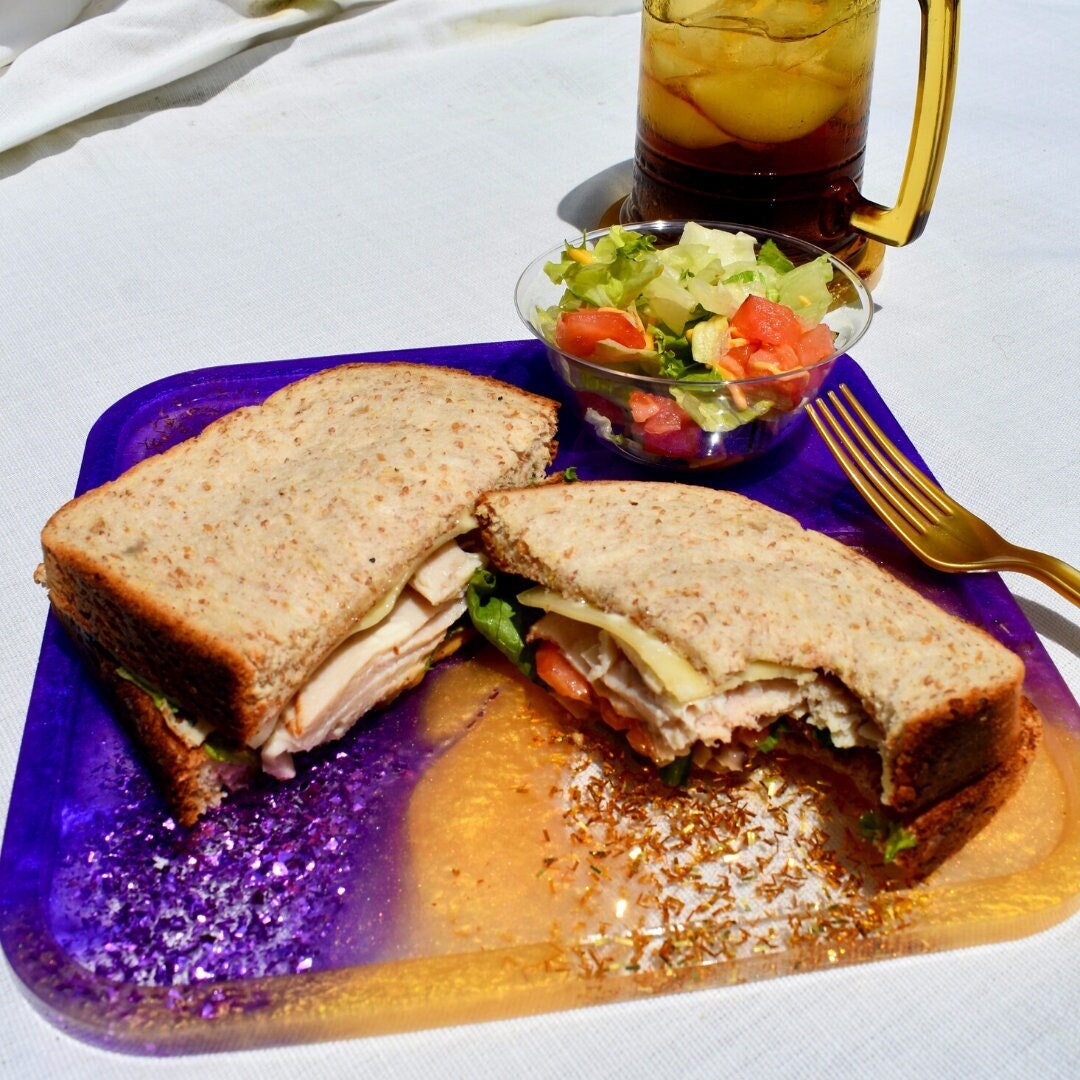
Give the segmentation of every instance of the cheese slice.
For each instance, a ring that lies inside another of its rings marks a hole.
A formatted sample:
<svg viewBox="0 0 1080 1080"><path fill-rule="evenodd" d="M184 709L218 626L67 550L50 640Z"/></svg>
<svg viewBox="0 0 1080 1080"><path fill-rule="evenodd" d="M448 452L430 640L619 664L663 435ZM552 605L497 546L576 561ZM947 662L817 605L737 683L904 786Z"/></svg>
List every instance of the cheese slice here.
<svg viewBox="0 0 1080 1080"><path fill-rule="evenodd" d="M519 602L604 630L616 639L644 676L651 675L668 694L681 704L730 691L740 686L775 679L789 679L803 684L817 676L811 669L778 664L770 661L750 661L743 668L716 682L697 669L676 650L638 626L625 616L602 611L584 601L570 599L538 585L518 595Z"/></svg>
<svg viewBox="0 0 1080 1080"><path fill-rule="evenodd" d="M385 619L394 608L403 589L419 574L433 563L447 564L456 569L464 553L454 542L456 538L476 528L478 522L470 515L465 515L458 523L457 527L436 541L428 551L405 571L398 580L358 622L354 628L354 632L361 632L371 628ZM417 589L433 603L441 602L447 596L433 597L426 588ZM479 557L468 556L474 563L457 591L463 590L472 569L479 564ZM454 569L448 569L448 573L454 573Z"/></svg>
<svg viewBox="0 0 1080 1080"><path fill-rule="evenodd" d="M627 653L644 666L676 701L684 703L707 696L715 690L711 679L696 668L672 647L651 635L624 616L603 611L581 600L570 599L550 590L538 586L519 594L518 599L524 605L534 607L603 629L617 639Z"/></svg>
<svg viewBox="0 0 1080 1080"><path fill-rule="evenodd" d="M775 679L789 679L799 683L804 683L818 676L813 669L791 666L768 661L749 661L743 668L724 679L716 687L717 692L729 691L747 683L762 682Z"/></svg>

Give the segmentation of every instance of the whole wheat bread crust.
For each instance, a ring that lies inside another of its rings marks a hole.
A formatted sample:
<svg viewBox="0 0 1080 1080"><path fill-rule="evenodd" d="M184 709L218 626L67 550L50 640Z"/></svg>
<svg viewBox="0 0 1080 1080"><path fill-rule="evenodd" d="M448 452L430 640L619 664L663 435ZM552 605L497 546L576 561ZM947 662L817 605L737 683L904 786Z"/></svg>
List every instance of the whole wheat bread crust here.
<svg viewBox="0 0 1080 1080"><path fill-rule="evenodd" d="M972 777L938 801L906 814L887 813L889 823L904 828L916 841L914 846L901 851L887 868L890 876L901 882L925 878L984 828L1019 788L1041 740L1042 730L1041 716L1029 700L1021 697L1017 738L1008 755L980 775ZM816 770L825 770L844 777L868 807L875 807L880 801L881 758L873 750L857 748L838 751L820 742L811 731L798 724L781 739L781 753L807 762Z"/></svg>
<svg viewBox="0 0 1080 1080"><path fill-rule="evenodd" d="M481 491L542 480L555 451L557 403L487 377L429 365L356 363L329 369L284 387L261 405L239 409L213 422L199 435L137 464L115 480L74 499L54 514L42 532L44 578L53 607L109 655L230 736L254 744L262 740L279 711L327 654L439 538L461 528Z"/></svg>
<svg viewBox="0 0 1080 1080"><path fill-rule="evenodd" d="M169 727L150 694L119 674L117 662L100 648L79 626L57 610L58 618L88 664L94 676L116 708L116 713L152 778L157 790L175 818L182 825L190 827L207 811L219 805L228 793L247 785L254 775L254 768L223 765L211 758L204 748L189 745Z"/></svg>
<svg viewBox="0 0 1080 1080"><path fill-rule="evenodd" d="M893 864L900 874L916 879L926 876L959 850L987 825L1019 788L1041 740L1042 724L1040 716L1030 701L1023 697L1020 703L1018 736L1008 755L982 776L932 805L908 817L902 824L915 836L915 846L900 853Z"/></svg>

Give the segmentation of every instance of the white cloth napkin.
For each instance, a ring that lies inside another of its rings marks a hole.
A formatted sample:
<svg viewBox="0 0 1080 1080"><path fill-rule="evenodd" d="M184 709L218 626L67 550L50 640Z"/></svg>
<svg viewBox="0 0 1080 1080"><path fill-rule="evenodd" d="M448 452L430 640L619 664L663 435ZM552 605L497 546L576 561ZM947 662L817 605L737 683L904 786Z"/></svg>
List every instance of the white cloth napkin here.
<svg viewBox="0 0 1080 1080"><path fill-rule="evenodd" d="M110 105L191 74L254 45L307 30L345 12L379 8L396 0L0 0L0 153ZM512 0L496 7L473 0L431 0L413 4L413 32L420 34L447 26L447 15L452 13L458 21L499 19L524 26L567 17L625 14L639 8L638 0Z"/></svg>
<svg viewBox="0 0 1080 1080"><path fill-rule="evenodd" d="M268 0L6 0L0 8L0 152L116 102L190 74L257 43L306 29L348 9L378 6L388 0L298 0L294 3Z"/></svg>
<svg viewBox="0 0 1080 1080"><path fill-rule="evenodd" d="M21 52L30 46L56 32L69 26L87 5L87 0L11 0L0 11L0 67L6 66Z"/></svg>

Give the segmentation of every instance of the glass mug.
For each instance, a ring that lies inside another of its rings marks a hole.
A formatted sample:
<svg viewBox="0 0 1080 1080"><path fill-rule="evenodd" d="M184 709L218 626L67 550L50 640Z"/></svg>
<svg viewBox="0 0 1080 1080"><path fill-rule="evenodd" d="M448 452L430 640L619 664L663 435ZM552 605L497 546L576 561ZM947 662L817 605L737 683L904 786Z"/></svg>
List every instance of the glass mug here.
<svg viewBox="0 0 1080 1080"><path fill-rule="evenodd" d="M632 190L618 214L622 222L699 217L765 227L794 235L830 251L859 269L869 241L883 254L882 244L903 245L919 237L925 225L939 176L954 92L959 0L922 0L921 67L912 134L896 206L885 208L860 194L868 122L879 0L644 0L637 133Z"/></svg>

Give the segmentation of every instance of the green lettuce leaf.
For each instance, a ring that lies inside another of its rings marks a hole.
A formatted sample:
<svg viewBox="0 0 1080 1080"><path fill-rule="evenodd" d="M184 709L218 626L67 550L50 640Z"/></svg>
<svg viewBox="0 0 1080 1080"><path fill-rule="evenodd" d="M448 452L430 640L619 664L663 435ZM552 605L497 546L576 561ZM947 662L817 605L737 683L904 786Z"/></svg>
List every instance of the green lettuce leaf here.
<svg viewBox="0 0 1080 1080"><path fill-rule="evenodd" d="M694 393L689 384L686 388L679 386L672 386L669 391L676 402L705 432L727 432L762 416L772 408L773 402L767 399L757 400L744 409L738 409L725 397L712 394L707 398ZM716 374L712 373L711 378L716 379Z"/></svg>
<svg viewBox="0 0 1080 1080"><path fill-rule="evenodd" d="M560 260L546 264L545 271L554 284L563 284L568 292L561 305L565 309L586 304L597 307L609 306L626 309L633 303L647 284L663 272L663 266L656 254L654 237L614 226L607 235L598 240L591 252L591 261L582 262L570 256L570 248L565 249Z"/></svg>
<svg viewBox="0 0 1080 1080"><path fill-rule="evenodd" d="M898 825L893 825L885 842L883 850L883 858L886 863L890 863L895 860L901 851L917 847L917 836L902 826Z"/></svg>
<svg viewBox="0 0 1080 1080"><path fill-rule="evenodd" d="M879 813L871 811L861 815L858 824L860 833L864 839L871 840L881 848L885 864L893 862L902 851L916 847L918 842L916 835L899 823L891 821Z"/></svg>
<svg viewBox="0 0 1080 1080"><path fill-rule="evenodd" d="M686 754L659 768L658 773L659 777L664 784L673 787L680 787L685 784L690 774L692 759L690 754Z"/></svg>
<svg viewBox="0 0 1080 1080"><path fill-rule="evenodd" d="M525 642L528 626L542 613L536 609L529 609L517 603L513 595L503 595L497 575L489 569L479 568L473 574L466 591L466 601L469 617L476 630L531 679L535 679L534 649Z"/></svg>
<svg viewBox="0 0 1080 1080"><path fill-rule="evenodd" d="M794 264L780 249L770 237L761 246L757 256L758 261L774 269L778 274L783 275L794 269Z"/></svg>
<svg viewBox="0 0 1080 1080"><path fill-rule="evenodd" d="M833 276L833 268L825 255L792 269L780 278L776 300L791 308L806 324L815 324L821 321L834 300L827 287Z"/></svg>

